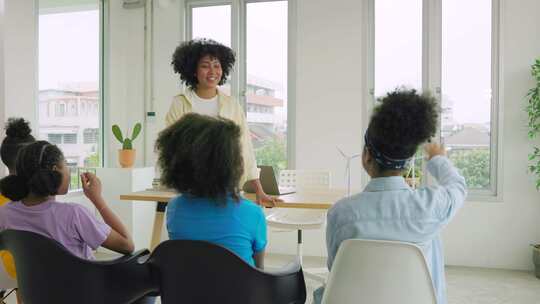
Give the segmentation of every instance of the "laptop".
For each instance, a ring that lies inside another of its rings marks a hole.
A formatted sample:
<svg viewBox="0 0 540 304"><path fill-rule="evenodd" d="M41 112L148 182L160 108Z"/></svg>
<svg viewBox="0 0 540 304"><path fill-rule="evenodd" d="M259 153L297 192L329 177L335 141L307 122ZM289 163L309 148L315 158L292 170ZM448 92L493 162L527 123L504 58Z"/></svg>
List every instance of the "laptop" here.
<svg viewBox="0 0 540 304"><path fill-rule="evenodd" d="M257 166L260 170L260 182L265 193L269 195L283 195L297 192L295 188L289 188L279 187L277 181L274 171L272 166ZM246 182L243 187L243 191L250 193L254 193L255 191L252 182Z"/></svg>

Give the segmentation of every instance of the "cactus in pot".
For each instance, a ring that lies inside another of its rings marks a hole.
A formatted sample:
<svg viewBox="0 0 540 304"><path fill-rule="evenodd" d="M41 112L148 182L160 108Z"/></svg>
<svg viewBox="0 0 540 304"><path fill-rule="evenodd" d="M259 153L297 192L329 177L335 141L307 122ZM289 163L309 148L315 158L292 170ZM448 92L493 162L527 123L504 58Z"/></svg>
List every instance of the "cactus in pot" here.
<svg viewBox="0 0 540 304"><path fill-rule="evenodd" d="M112 132L114 136L122 145L122 149L119 150L119 161L122 168L128 168L132 167L135 161L136 152L133 148L132 143L137 138L140 133L142 129L141 123L136 123L134 127L132 132L131 137L124 137L118 125L112 125ZM127 136L129 132L126 132Z"/></svg>

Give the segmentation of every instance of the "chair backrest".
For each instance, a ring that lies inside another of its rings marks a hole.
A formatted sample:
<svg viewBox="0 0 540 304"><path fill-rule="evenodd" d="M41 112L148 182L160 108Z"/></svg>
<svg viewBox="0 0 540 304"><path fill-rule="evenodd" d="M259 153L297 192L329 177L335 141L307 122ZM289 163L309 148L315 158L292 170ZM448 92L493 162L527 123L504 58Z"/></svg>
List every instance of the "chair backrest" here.
<svg viewBox="0 0 540 304"><path fill-rule="evenodd" d="M4 261L0 259L0 285L0 289L4 289L2 290L17 288L17 284L16 279L12 278L8 273L5 266ZM3 254L7 254L7 252L3 252ZM0 253L0 258L3 256Z"/></svg>
<svg viewBox="0 0 540 304"><path fill-rule="evenodd" d="M136 255L127 256L111 261L91 261L79 258L70 253L60 244L54 240L32 232L11 230L5 230L0 233L0 249L8 249L14 257L17 273L18 288L24 304L42 303L69 304L75 303L82 304L108 303L113 304L130 303L150 292L157 291L157 287L153 282L149 267L138 264Z"/></svg>
<svg viewBox="0 0 540 304"><path fill-rule="evenodd" d="M299 190L328 189L331 185L331 175L329 171L301 170L281 170L279 178L279 186L287 188L295 188Z"/></svg>
<svg viewBox="0 0 540 304"><path fill-rule="evenodd" d="M380 304L392 303L409 304L436 304L436 299L432 281L425 259L420 248L413 244L401 242L351 239L343 242L339 248L328 279L322 302L324 304L338 303L343 304L361 303Z"/></svg>
<svg viewBox="0 0 540 304"><path fill-rule="evenodd" d="M277 274L268 273L251 266L232 252L221 246L202 241L178 240L170 240L162 243L155 249L148 261L153 271L158 277L162 304L175 303L230 303L241 304L245 303L272 304L294 304L305 303L306 295L305 284L303 274L299 264L289 271Z"/></svg>

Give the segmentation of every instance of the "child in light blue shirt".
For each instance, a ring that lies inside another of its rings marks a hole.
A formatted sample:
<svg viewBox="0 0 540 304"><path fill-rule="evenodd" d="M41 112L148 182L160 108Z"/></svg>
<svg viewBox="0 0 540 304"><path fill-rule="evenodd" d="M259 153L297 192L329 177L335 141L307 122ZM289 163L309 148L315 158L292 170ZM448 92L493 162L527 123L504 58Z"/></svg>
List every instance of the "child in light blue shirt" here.
<svg viewBox="0 0 540 304"><path fill-rule="evenodd" d="M438 181L438 185L414 190L406 183L402 175L419 146L435 134L437 121L437 109L435 101L430 97L416 94L414 90L396 90L383 98L381 103L375 110L364 138L365 144L362 158L363 166L372 179L361 193L339 200L329 211L327 217L327 231L328 268L331 269L340 244L345 240L358 238L402 241L414 243L421 247L432 277L438 304L447 304L443 251L440 233L463 205L466 194L466 185L464 179L446 156L445 148L441 145L429 143L424 147L428 159L427 170ZM323 292L322 287L314 292L314 303L320 303Z"/></svg>

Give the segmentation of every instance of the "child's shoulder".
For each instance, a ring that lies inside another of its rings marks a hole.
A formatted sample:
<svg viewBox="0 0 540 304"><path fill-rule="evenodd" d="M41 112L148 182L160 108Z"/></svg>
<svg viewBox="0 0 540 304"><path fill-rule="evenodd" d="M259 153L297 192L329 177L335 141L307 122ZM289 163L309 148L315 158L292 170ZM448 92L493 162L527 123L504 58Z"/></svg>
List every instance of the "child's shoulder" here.
<svg viewBox="0 0 540 304"><path fill-rule="evenodd" d="M245 208L254 209L260 209L260 206L258 205L254 202L250 200L243 197L240 197L240 199L238 203Z"/></svg>
<svg viewBox="0 0 540 304"><path fill-rule="evenodd" d="M351 214L351 211L357 206L364 200L363 195L364 197L363 192L361 192L350 196L342 198L333 204L332 206L328 211L328 217L336 216L346 214Z"/></svg>
<svg viewBox="0 0 540 304"><path fill-rule="evenodd" d="M254 202L245 198L241 197L239 202L232 202L239 205L237 206L246 212L257 213L262 213L262 208Z"/></svg>
<svg viewBox="0 0 540 304"><path fill-rule="evenodd" d="M359 202L363 200L363 192L360 192L347 197L344 197L335 202L331 209L336 209L345 208L351 205Z"/></svg>
<svg viewBox="0 0 540 304"><path fill-rule="evenodd" d="M91 214L91 213L90 209L83 205L78 203L72 202L67 202L53 201L52 200L51 205L55 210L62 212L74 214L78 214L82 213L87 214Z"/></svg>

